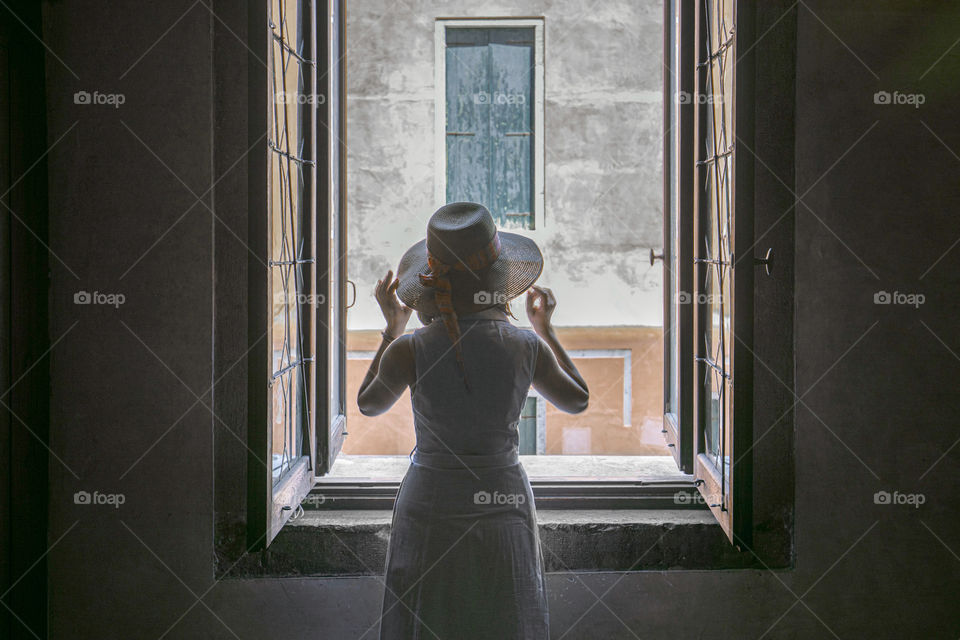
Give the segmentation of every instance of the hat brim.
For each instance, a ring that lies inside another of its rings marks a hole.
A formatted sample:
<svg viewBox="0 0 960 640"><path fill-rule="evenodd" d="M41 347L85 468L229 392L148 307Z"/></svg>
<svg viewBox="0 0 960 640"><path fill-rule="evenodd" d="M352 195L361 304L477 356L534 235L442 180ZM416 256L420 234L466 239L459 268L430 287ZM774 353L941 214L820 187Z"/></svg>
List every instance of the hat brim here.
<svg viewBox="0 0 960 640"><path fill-rule="evenodd" d="M501 302L508 301L523 293L537 280L543 270L543 257L535 242L531 239L518 234L499 231L501 248L498 259L482 272L467 269L457 272L461 281L470 283L469 287L455 287L453 291L453 304L458 311L467 313L484 309ZM419 274L430 274L427 255L426 240L421 240L406 251L401 259L397 272L398 283L397 295L404 304L418 311L432 315L438 313L433 289L420 283Z"/></svg>

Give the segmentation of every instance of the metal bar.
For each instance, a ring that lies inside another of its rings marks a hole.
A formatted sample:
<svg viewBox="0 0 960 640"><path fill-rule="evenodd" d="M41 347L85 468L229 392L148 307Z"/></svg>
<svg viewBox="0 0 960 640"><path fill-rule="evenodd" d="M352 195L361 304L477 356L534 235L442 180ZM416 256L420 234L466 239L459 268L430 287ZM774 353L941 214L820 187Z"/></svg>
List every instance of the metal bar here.
<svg viewBox="0 0 960 640"><path fill-rule="evenodd" d="M707 357L697 357L696 360L706 364L712 368L725 379L729 380L733 377L724 371L723 368L716 364L714 361Z"/></svg>
<svg viewBox="0 0 960 640"><path fill-rule="evenodd" d="M271 378L271 382L282 376L289 371L305 363L314 362L313 356L308 358L304 358L297 361L272 374Z"/></svg>
<svg viewBox="0 0 960 640"><path fill-rule="evenodd" d="M284 260L278 261L270 260L269 263L270 266L280 266L284 265L305 264L312 264L316 261L312 258L306 259Z"/></svg>
<svg viewBox="0 0 960 640"><path fill-rule="evenodd" d="M533 134L530 132L508 132L503 135L510 137L508 136L530 136Z"/></svg>
<svg viewBox="0 0 960 640"><path fill-rule="evenodd" d="M728 47L729 48L734 42L735 38L735 31L733 28L730 32L730 36L726 41L719 45L717 49L710 53L707 59L697 64L697 68L701 68L705 66L722 55Z"/></svg>
<svg viewBox="0 0 960 640"><path fill-rule="evenodd" d="M308 405L307 421L311 478L315 477L318 466L316 424L317 420L316 399L316 363L314 366L306 368L304 380L308 387L307 397ZM317 217L317 168L315 164L306 172L306 177L309 182L308 230L311 255L317 256L317 234L318 230ZM318 60L318 37L317 33L319 8L316 0L311 0L307 3L310 17L310 35L309 40L310 54L314 60ZM315 161L318 156L318 105L312 105L308 113L310 152ZM309 353L317 355L317 313L315 296L313 305L308 309ZM313 64L306 75L309 81L311 95L320 95L318 80L318 65ZM310 266L308 270L309 284L308 288L311 293L317 293L317 265L315 259L309 259Z"/></svg>
<svg viewBox="0 0 960 640"><path fill-rule="evenodd" d="M271 29L271 34L281 47L289 53L301 63L313 66L317 63L313 60L305 58L289 46L282 36L278 34Z"/></svg>
<svg viewBox="0 0 960 640"><path fill-rule="evenodd" d="M543 509L676 509L702 510L707 508L692 481L684 479L673 479L663 482L631 481L597 481L576 477L530 481L537 507ZM341 481L320 481L303 500L303 508L315 510L344 510L392 509L398 492L399 481L351 481L346 479Z"/></svg>
<svg viewBox="0 0 960 640"><path fill-rule="evenodd" d="M314 161L301 158L284 151L271 140L268 140L268 146L271 150L287 159L302 165L314 167Z"/></svg>
<svg viewBox="0 0 960 640"><path fill-rule="evenodd" d="M726 157L732 155L734 151L735 145L734 143L731 143L725 151L721 152L716 155L712 155L705 159L697 162L698 165L705 165L710 164L714 162L718 159Z"/></svg>
<svg viewBox="0 0 960 640"><path fill-rule="evenodd" d="M447 132L446 135L459 136L473 136L476 134L472 132Z"/></svg>

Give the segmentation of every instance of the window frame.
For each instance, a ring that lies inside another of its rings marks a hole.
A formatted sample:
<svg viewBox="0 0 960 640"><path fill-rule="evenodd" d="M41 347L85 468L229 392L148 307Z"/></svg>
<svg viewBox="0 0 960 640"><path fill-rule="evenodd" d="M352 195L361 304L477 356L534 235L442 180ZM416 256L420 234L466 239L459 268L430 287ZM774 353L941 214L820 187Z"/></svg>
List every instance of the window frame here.
<svg viewBox="0 0 960 640"><path fill-rule="evenodd" d="M217 390L213 400L221 416L244 427L251 450L245 465L237 461L237 440L215 429L216 482L214 524L218 579L236 577L226 568L234 566L245 553L256 551L255 539L265 531L265 482L253 481L258 465L255 448L265 443L264 424L252 418L254 402L235 404L229 397L255 396L248 372L266 358L262 339L263 323L255 308L264 300L251 277L262 265L262 258L233 251L228 243L219 243L216 265L218 304L232 304L236 297L235 288L249 286L247 312L238 317L221 313L215 319ZM746 549L767 567L790 569L794 566L794 457L795 443L793 398L788 389L776 384L758 384L754 389L754 418L762 430L756 434L753 476L766 479L752 488L753 546ZM741 42L745 42L748 27L767 36L756 40L740 62L741 71L749 64L755 67L757 87L763 87L764 99L748 104L756 113L756 141L750 141L746 127L737 132L790 183L795 163L795 131L792 126L795 102L794 76L798 9L784 2L768 7L740 1L740 16L750 11L757 22L741 29ZM246 192L225 178L218 187L218 201L229 204L223 215L232 214L248 231L248 240L255 241L266 199L260 176L266 175L264 124L248 114L264 114L267 100L262 62L266 57L265 39L250 38L246 56L247 84L235 83L235 42L229 30L222 30L215 72L223 77L220 101L225 104L239 100L249 104L248 112L221 111L225 126L217 127L217 162L226 173L236 158L231 145L238 133L245 132L246 162ZM758 228L765 229L765 245L753 253L763 255L768 242L778 254L774 277L758 279L756 308L762 309L763 323L757 322L755 351L769 354L778 376L790 385L795 365L792 348L793 323L793 196L778 179L763 171L755 176ZM678 476L628 482L555 479L531 482L539 509L706 509L691 477ZM306 509L392 509L400 482L346 482L324 477L311 491L303 505ZM245 9L251 34L265 22L264 4L249 2ZM260 567L270 556L253 552L248 559ZM245 364L235 361L248 348ZM739 181L738 194L745 188L743 179ZM249 244L255 254L261 245Z"/></svg>
<svg viewBox="0 0 960 640"><path fill-rule="evenodd" d="M533 229L510 229L521 234L534 234L543 227L545 220L544 73L544 17L520 18L450 18L443 17L435 19L434 38L435 57L434 68L435 109L434 140L434 203L437 208L446 204L447 176L446 141L446 28L502 28L517 27L534 29L534 89L533 120L534 128L532 177L533 189Z"/></svg>
<svg viewBox="0 0 960 640"><path fill-rule="evenodd" d="M693 305L688 303L693 287L693 244L694 149L693 134L694 111L692 101L680 97L694 95L695 64L694 59L694 28L695 12L693 3L676 0L667 0L664 4L664 61L673 61L672 53L676 47L676 69L664 63L664 115L663 119L664 201L663 270L672 271L670 286L664 286L663 306L664 374L664 437L679 469L685 473L693 473L692 406L693 402ZM675 407L671 393L671 379L677 377L678 398ZM672 231L671 216L677 216L677 233L675 238ZM671 179L671 171L667 169L668 163L673 165L676 184Z"/></svg>
<svg viewBox="0 0 960 640"><path fill-rule="evenodd" d="M710 459L705 436L707 414L711 400L705 397L703 384L709 365L701 337L704 328L713 326L706 297L712 292L700 290L708 269L714 268L709 256L700 257L694 249L695 276L692 299L694 351L693 437L695 481L707 505L733 545L751 544L752 535L753 429L753 386L754 260L749 259L741 266L737 266L738 253L752 251L754 234L753 167L752 154L737 152L744 141L747 148L753 148L754 108L754 54L733 58L732 137L723 153L729 153L733 169L730 187L730 252L728 256L731 300L730 372L720 363L724 373L734 380L731 415L725 425L730 431L730 464L729 481ZM696 172L692 245L699 248L706 218L714 213L700 191L711 168L709 151L705 147L705 124L715 100L700 100L708 94L707 80L716 52L708 49L705 4L714 0L699 0L696 4L695 37L697 71L694 130ZM746 51L752 50L755 8L750 1L728 0L733 6L734 28L730 43L719 43L718 50L727 49L735 55L747 44ZM725 433L721 431L720 440L725 443Z"/></svg>
<svg viewBox="0 0 960 640"><path fill-rule="evenodd" d="M271 350L271 215L271 154L279 153L270 144L273 102L276 98L271 83L274 37L270 23L271 3L251 3L250 17L251 33L266 29L262 38L251 38L251 55L262 64L250 64L249 93L251 115L248 125L250 138L262 140L249 152L248 285L249 314L248 321L247 417L248 423L247 488L247 549L265 549L295 512L340 448L345 433L345 385L345 272L337 268L346 252L344 199L345 189L345 152L343 111L342 0L285 0L299 3L304 20L301 27L305 45L301 57L293 56L302 71L304 103L301 112L305 142L300 162L304 186L302 237L309 252L304 298L297 301L300 322L308 325L310 355L300 353L300 360L311 365L304 368L308 411L301 422L302 436L301 453L275 483L272 474L273 433L270 382L274 375ZM332 378L339 378L340 414L332 412L328 395ZM322 237L335 242L319 242L319 231L326 230ZM327 425L322 435L317 433L316 424ZM331 59L337 65L331 74Z"/></svg>
<svg viewBox="0 0 960 640"><path fill-rule="evenodd" d="M320 290L325 296L326 322L321 322L320 345L327 367L318 367L318 390L324 390L323 423L327 428L323 434L318 432L316 440L317 462L314 481L328 473L340 452L347 434L346 425L346 301L347 281L345 258L347 253L346 202L347 185L346 108L346 29L343 0L319 0L326 17L325 39L318 58L317 68L326 70L322 77L327 98L317 114L320 119L318 148L325 150L318 162L318 174L324 177L319 182L319 197L318 226L327 230L327 240L318 251L318 262L326 267L326 277L321 279ZM330 383L335 377L337 381L339 409L330 407Z"/></svg>
<svg viewBox="0 0 960 640"><path fill-rule="evenodd" d="M608 479L566 477L531 479L531 485L538 509L705 509L692 479L678 471L678 475L664 478ZM542 147L544 123L543 112L543 34L544 18L460 18L440 17L435 20L435 50L437 63L435 67L435 151L438 162L435 184L437 203L445 203L446 182L445 113L445 30L447 26L460 27L535 27L535 91L536 99L534 125L536 139L535 168L541 177L535 195L539 217L535 217L535 230L516 230L526 235L543 228L543 160ZM401 482L380 479L358 480L354 479L344 480L317 477L306 503L312 508L325 510L370 509L392 509ZM318 466L325 474L333 463L318 457Z"/></svg>

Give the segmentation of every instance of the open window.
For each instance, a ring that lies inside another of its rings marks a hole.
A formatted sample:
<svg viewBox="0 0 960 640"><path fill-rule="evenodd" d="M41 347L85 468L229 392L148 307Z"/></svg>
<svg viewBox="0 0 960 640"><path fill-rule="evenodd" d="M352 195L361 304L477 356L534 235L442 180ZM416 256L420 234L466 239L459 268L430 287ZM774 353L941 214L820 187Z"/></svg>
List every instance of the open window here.
<svg viewBox="0 0 960 640"><path fill-rule="evenodd" d="M753 249L752 155L738 152L738 139L752 147L753 99L752 57L741 55L743 42L751 43L752 19L737 20L740 3L736 0L704 1L698 4L696 21L697 73L697 99L694 129L696 169L694 199L694 346L695 352L694 431L694 474L705 500L731 541L750 542L751 520L753 389L753 307L754 261L748 253ZM752 18L750 10L741 15Z"/></svg>
<svg viewBox="0 0 960 640"><path fill-rule="evenodd" d="M731 541L749 543L751 530L753 384L753 236L752 156L738 151L738 142L752 143L753 90L752 57L740 53L750 49L752 20L738 20L738 5L749 4L735 0L705 0L695 3L673 3L672 29L667 32L671 67L667 126L665 152L669 165L665 173L665 261L669 263L671 296L665 297L665 352L665 434L681 468L691 467L700 493Z"/></svg>
<svg viewBox="0 0 960 640"><path fill-rule="evenodd" d="M620 475L531 477L535 496L552 508L625 507L710 508L730 540L749 541L751 525L753 258L752 166L749 155L737 152L737 140L752 141L752 57L742 43L752 41L751 21L737 22L737 0L666 1L664 9L663 122L663 291L663 333L637 331L663 347L663 390L652 395L654 417L663 403L663 438L679 469L661 452L669 473L653 480L631 468ZM261 198L266 217L251 222L251 242L269 256L268 268L251 260L251 342L266 330L264 345L251 348L250 403L251 455L249 459L251 538L262 537L269 543L322 476L323 500L313 502L315 508L382 508L392 503L406 456L396 456L374 474L331 473L346 437L347 357L345 23L341 1L273 0L264 16L267 59L263 111L269 129L262 167L268 182ZM491 202L500 226L543 232L543 19L435 19L436 85L435 197L441 201L464 198ZM604 389L617 425L616 438L634 435L632 366L640 367L643 350L599 341L597 335L619 338L622 328L597 331L589 325L570 328L572 358L591 359L596 371L618 369ZM551 453L544 401L533 394L521 415L521 453L531 457ZM590 426L566 424L559 437L563 454L593 453ZM355 342L350 359L369 359L380 333L371 330ZM382 126L373 100L358 101L370 127ZM503 100L502 119L473 106ZM390 236L383 242L392 251L403 250L407 240ZM461 156L483 160L482 167L448 160ZM524 179L511 180L493 170L503 166ZM703 501L677 500L700 492ZM510 148L513 166L500 158ZM341 469L352 453L339 456Z"/></svg>
<svg viewBox="0 0 960 640"><path fill-rule="evenodd" d="M251 215L250 246L262 252L266 260L250 253L250 334L249 401L250 453L248 460L250 546L269 544L313 486L314 480L339 451L344 433L344 268L345 236L343 232L343 124L340 95L342 84L342 26L339 3L307 0L269 0L261 14L266 66L260 83L251 82L251 89L262 87L263 100L253 99L267 132L261 156L251 159L252 177L262 167L265 183L251 177L251 211L259 203L265 215Z"/></svg>

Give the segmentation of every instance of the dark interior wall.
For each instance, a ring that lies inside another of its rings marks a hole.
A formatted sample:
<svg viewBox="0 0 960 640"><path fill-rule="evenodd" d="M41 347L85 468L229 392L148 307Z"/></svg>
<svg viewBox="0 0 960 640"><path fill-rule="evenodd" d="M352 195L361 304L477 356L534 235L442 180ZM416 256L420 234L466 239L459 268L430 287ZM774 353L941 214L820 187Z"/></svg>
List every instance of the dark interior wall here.
<svg viewBox="0 0 960 640"><path fill-rule="evenodd" d="M801 12L797 120L797 192L804 195L797 214L797 392L803 399L797 410L797 502L805 507L798 533L798 566L816 566L815 577L839 560L811 594L811 607L838 620L840 610L878 637L951 637L960 635L960 612L952 593L960 578L960 498L954 488L960 466L958 416L960 397L950 387L960 369L960 333L957 329L960 222L956 215L960 201L960 133L956 118L960 89L960 16L955 3L834 3L820 2ZM875 492L924 495L923 506L874 504ZM925 295L922 306L874 304L881 292ZM922 105L886 104L878 92L924 95ZM834 629L842 636L853 635L853 621ZM792 617L807 615L799 606Z"/></svg>
<svg viewBox="0 0 960 640"><path fill-rule="evenodd" d="M247 356L249 352L247 291L248 247L248 159L265 150L264 123L251 127L248 116L248 71L262 70L263 55L247 48L247 16L245 4L229 0L217 0L211 4L218 18L213 21L214 185L212 192L217 217L214 232L213 263L215 286L212 310L214 318L214 363L212 389L214 459L214 497L217 574L227 571L245 549L247 533L245 525L247 498L245 490L247 457Z"/></svg>
<svg viewBox="0 0 960 640"><path fill-rule="evenodd" d="M53 52L46 60L49 144L78 123L50 152L50 235L52 280L50 335L58 336L77 323L51 353L51 448L64 462L50 461L50 636L56 638L151 637L265 638L284 630L289 637L357 638L377 621L382 586L375 578L214 581L214 507L242 508L214 487L214 438L232 438L198 399L241 353L213 331L216 314L243 313L243 303L231 298L232 284L213 281L211 264L241 264L242 198L228 196L245 178L232 173L197 205L196 201L246 148L246 124L223 116L233 100L222 56L241 22L225 6L223 24L201 4L46 2L43 36ZM786 381L803 400L796 408L796 569L787 571L657 572L549 576L553 626L558 636L579 620L565 638L632 637L624 623L642 637L758 638L811 638L838 637L958 637L960 630L954 588L960 579L958 501L953 482L958 471L957 397L947 387L960 363L938 339L960 354L955 321L959 245L928 269L960 236L955 214L960 196L960 135L954 121L960 65L958 10L907 3L834 3L819 0L796 7L796 174L779 176L803 201L783 222L795 231L795 382ZM237 430L243 418L242 386L215 393L222 420ZM873 305L874 292L924 292L921 308ZM73 305L73 294L79 290L126 294L123 306ZM877 90L925 93L921 108L873 103ZM125 94L122 107L73 104L77 90ZM77 490L125 494L123 506L75 505ZM921 508L873 503L878 490L925 495ZM204 202L231 224L214 221ZM770 159L774 173L790 164Z"/></svg>
<svg viewBox="0 0 960 640"><path fill-rule="evenodd" d="M189 589L202 591L210 581L212 557L212 418L206 407L212 371L212 257L214 222L211 216L212 150L211 14L201 5L188 2L137 3L53 2L44 4L44 36L51 50L47 60L49 143L63 137L50 151L51 250L61 259L52 264L50 335L58 336L77 323L52 352L51 449L64 463L51 460L50 542L68 532L50 553L50 637L157 637L176 619L169 607L186 609L192 600ZM74 293L81 290L126 296L123 305L74 305ZM124 495L123 506L74 504L75 491ZM75 104L74 93L122 94L122 104Z"/></svg>
<svg viewBox="0 0 960 640"><path fill-rule="evenodd" d="M17 0L0 7L0 602L0 638L25 638L46 635L46 549L47 503L48 371L47 299L48 277L45 141L46 121L44 114L44 50L33 34L41 31L40 7L33 2Z"/></svg>

